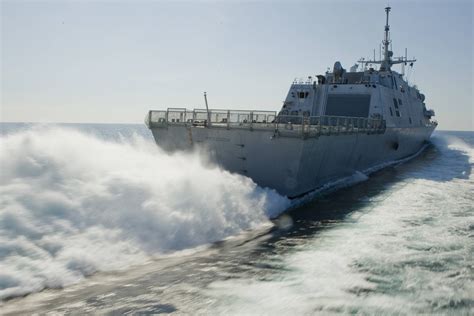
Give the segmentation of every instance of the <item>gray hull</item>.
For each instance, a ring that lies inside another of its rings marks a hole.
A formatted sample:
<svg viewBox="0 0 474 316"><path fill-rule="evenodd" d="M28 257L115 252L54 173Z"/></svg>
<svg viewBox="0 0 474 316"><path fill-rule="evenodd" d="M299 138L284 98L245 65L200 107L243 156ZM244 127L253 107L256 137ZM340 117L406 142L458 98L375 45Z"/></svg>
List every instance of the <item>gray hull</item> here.
<svg viewBox="0 0 474 316"><path fill-rule="evenodd" d="M197 146L205 148L212 160L227 170L250 177L260 186L272 188L281 194L290 197L297 197L314 190L330 182L376 166L410 156L419 151L428 140L435 127L429 126L406 128L393 128L387 127L384 133L339 133L314 137L290 137L276 134L271 130L260 130L213 128L177 125L168 125L167 127L151 128L154 137L158 145L167 151L188 150Z"/></svg>

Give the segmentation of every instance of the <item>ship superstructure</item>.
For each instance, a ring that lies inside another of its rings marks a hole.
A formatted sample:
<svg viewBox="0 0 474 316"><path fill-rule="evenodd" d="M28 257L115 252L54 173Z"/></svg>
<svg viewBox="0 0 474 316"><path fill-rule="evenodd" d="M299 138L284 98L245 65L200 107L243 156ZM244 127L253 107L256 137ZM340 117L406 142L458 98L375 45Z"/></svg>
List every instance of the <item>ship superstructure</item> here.
<svg viewBox="0 0 474 316"><path fill-rule="evenodd" d="M248 176L260 185L273 188L282 194L292 197L303 195L329 182L372 167L409 156L417 152L429 138L437 123L433 121L434 111L426 109L425 97L415 86L409 85L403 74L405 67L413 65L416 60L405 57L394 58L390 48L389 17L390 7L387 6L383 45L383 58L369 60L361 59L348 72L337 61L331 72L301 80L295 80L291 86L280 111L246 111L209 109L206 102L206 109L196 109L192 110L172 108L161 111L149 111L145 122L152 131L157 144L166 150L186 150L198 146L206 149L214 161L227 170ZM391 69L394 64L401 64L404 70L400 73Z"/></svg>
<svg viewBox="0 0 474 316"><path fill-rule="evenodd" d="M383 44L383 59L377 60L369 60L361 59L347 72L342 66L340 62L335 63L332 72L328 72L324 75L319 75L314 78L309 76L307 80L295 80L291 86L281 111L279 115L312 116L328 115L333 116L371 118L383 118L388 127L409 127L430 125L434 111L425 109L425 97L416 86L410 86L402 74L391 69L393 65L412 66L416 60L405 57L392 58L393 53L389 48L391 41L389 37L389 14L391 7L386 7L386 21ZM380 65L376 71L371 65ZM356 70L362 67L362 71Z"/></svg>

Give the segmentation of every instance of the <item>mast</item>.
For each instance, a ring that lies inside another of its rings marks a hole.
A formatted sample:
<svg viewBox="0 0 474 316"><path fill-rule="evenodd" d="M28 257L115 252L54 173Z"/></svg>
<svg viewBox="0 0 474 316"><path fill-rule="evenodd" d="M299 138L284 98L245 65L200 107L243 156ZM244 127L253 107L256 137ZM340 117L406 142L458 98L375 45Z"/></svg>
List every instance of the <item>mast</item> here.
<svg viewBox="0 0 474 316"><path fill-rule="evenodd" d="M384 48L384 57L383 62L381 66L382 70L390 70L390 58L392 53L389 49L389 45L391 42L389 38L389 33L390 27L388 23L389 23L389 13L391 9L391 7L387 7L385 8L386 16L386 21L384 38L383 42Z"/></svg>
<svg viewBox="0 0 474 316"><path fill-rule="evenodd" d="M401 64L405 65L409 62L411 67L416 60L416 59L407 60L406 51L404 57L397 57L394 59L392 59L393 53L390 47L391 43L390 37L389 12L391 11L391 7L387 6L385 9L386 15L386 24L384 30L384 38L382 42L383 46L383 56L380 56L379 60L375 60L375 55L373 60L361 58L358 62L364 65L371 64L380 64L379 71L391 71L391 66L395 64Z"/></svg>

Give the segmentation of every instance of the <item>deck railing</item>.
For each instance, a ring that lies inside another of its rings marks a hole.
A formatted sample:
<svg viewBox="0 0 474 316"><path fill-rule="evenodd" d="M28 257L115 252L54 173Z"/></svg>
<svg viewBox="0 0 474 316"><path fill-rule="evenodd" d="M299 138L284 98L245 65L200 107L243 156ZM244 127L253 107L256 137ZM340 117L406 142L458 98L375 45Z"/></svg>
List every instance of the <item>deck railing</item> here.
<svg viewBox="0 0 474 316"><path fill-rule="evenodd" d="M385 120L381 119L376 119L353 117L331 116L311 116L279 115L274 111L213 110L213 109L208 112L204 109L200 109L188 110L184 108L168 108L170 109L159 111L149 111L145 121L149 128L162 128L170 126L190 126L208 128L242 129L257 130L272 130L276 134L284 136L290 136L317 137L321 135L345 134L360 133L371 133L375 134L384 133L386 128Z"/></svg>

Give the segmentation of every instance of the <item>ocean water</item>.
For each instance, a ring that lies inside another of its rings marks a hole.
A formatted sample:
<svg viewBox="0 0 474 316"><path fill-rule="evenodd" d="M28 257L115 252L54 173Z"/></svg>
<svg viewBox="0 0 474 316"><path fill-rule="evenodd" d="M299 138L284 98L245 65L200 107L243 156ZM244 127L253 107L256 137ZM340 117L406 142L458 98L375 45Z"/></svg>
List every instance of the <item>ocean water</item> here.
<svg viewBox="0 0 474 316"><path fill-rule="evenodd" d="M338 190L315 195L313 201L296 205L271 189L258 187L250 179L223 171L210 164L203 153L167 154L156 148L147 128L140 125L71 124L55 125L1 124L0 147L0 310L1 314L62 313L146 314L152 313L243 315L368 314L473 314L474 308L474 176L471 172L474 161L474 132L435 132L430 146L414 159L388 167L371 175L357 174Z"/></svg>

